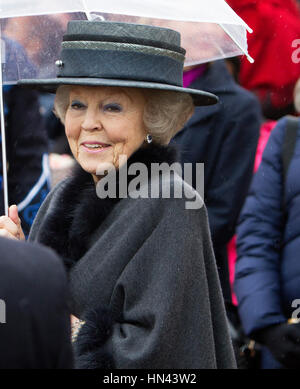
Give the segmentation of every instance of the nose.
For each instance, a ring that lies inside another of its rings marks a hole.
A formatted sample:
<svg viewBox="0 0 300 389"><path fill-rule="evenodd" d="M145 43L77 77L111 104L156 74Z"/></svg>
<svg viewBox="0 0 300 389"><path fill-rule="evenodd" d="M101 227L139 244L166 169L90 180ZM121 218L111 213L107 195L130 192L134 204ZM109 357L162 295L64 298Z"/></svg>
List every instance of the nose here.
<svg viewBox="0 0 300 389"><path fill-rule="evenodd" d="M81 126L82 130L89 131L94 131L102 129L102 124L99 117L99 114L92 109L87 109L84 116Z"/></svg>

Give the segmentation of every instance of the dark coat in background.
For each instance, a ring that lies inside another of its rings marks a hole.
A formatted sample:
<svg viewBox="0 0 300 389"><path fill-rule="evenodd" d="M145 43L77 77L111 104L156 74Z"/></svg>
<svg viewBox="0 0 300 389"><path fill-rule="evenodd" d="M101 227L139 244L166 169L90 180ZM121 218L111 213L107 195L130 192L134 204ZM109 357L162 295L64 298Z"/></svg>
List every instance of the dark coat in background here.
<svg viewBox="0 0 300 389"><path fill-rule="evenodd" d="M196 107L195 112L182 131L177 134L174 140L180 147L182 163L190 162L194 164L199 163L204 163L205 174L204 179L204 199L208 212L209 222L215 254L225 301L231 301L231 293L229 281L227 250L227 244L234 235L237 220L251 181L255 155L259 134L261 115L259 104L254 95L237 85L228 71L224 61L218 61L211 64L203 75L194 81L189 87L195 89L205 90L215 94L219 97L221 103L207 107ZM196 173L194 167L193 174L193 186L196 187Z"/></svg>
<svg viewBox="0 0 300 389"><path fill-rule="evenodd" d="M237 238L238 259L236 265L235 290L239 304L239 311L243 326L247 334L255 338L255 332L275 324L284 323L292 314L299 307L300 287L300 264L299 260L300 246L300 183L299 179L300 159L300 122L299 120L298 133L293 157L291 160L285 183L283 181L282 150L286 127L286 118L282 118L272 132L264 152L261 164L255 175L250 191L241 214ZM281 367L267 349L263 349L263 367L268 368L277 368Z"/></svg>
<svg viewBox="0 0 300 389"><path fill-rule="evenodd" d="M60 369L73 367L73 359L70 334L70 318L67 306L67 278L62 264L55 254L48 249L22 242L1 238L0 243L0 363L0 369Z"/></svg>
<svg viewBox="0 0 300 389"><path fill-rule="evenodd" d="M292 305L293 300L300 298L300 264L299 260L300 246L300 183L299 179L300 157L300 120L298 136L293 157L290 164L285 185L286 201L285 199L286 218L282 208L283 198L282 149L286 126L286 118L280 120L272 132L264 152L261 164L255 175L251 188L241 215L238 230L238 260L236 266L236 274L235 289L239 303L239 310L242 321L247 334L252 334L258 330L277 323L285 322L289 318L296 307Z"/></svg>
<svg viewBox="0 0 300 389"><path fill-rule="evenodd" d="M69 271L71 294L70 304L74 315L87 321L79 334L77 344L77 367L98 368L108 367L123 368L234 368L235 363L209 231L205 206L195 210L185 209L185 198L111 198L101 199L97 197L92 176L79 168L75 175L59 184L49 195L39 211L30 235L30 240L42 242L56 250L64 259ZM150 170L150 163L174 162L174 153L171 148L153 145L140 149L129 158L128 166L134 162L143 162ZM173 179L163 181L166 186L185 188L188 193L202 202L198 194L176 174ZM159 185L157 176L151 182L152 187ZM141 185L141 189L149 183L147 178Z"/></svg>

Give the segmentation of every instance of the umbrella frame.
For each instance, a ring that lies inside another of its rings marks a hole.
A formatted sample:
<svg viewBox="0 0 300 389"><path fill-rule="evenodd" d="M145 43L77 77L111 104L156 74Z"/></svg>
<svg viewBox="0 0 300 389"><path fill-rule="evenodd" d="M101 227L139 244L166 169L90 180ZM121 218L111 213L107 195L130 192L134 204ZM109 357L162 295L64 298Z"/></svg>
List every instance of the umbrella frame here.
<svg viewBox="0 0 300 389"><path fill-rule="evenodd" d="M1 137L2 159L2 180L3 178L2 184L4 196L4 211L6 216L8 216L8 191L7 172L7 168L6 147L5 124L4 111L3 88L2 70L3 58L2 38L1 27L0 29L0 62L1 66L0 73L0 113L1 133Z"/></svg>

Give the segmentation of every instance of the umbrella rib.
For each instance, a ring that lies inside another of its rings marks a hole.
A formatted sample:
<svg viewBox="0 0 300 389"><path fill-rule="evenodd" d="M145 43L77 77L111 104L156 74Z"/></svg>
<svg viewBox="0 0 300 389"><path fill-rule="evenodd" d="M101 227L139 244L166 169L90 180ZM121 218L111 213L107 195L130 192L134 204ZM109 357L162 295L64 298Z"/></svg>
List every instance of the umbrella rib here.
<svg viewBox="0 0 300 389"><path fill-rule="evenodd" d="M91 15L86 3L86 0L81 0L82 2L83 8L85 12L86 16L89 21L93 20L92 19Z"/></svg>
<svg viewBox="0 0 300 389"><path fill-rule="evenodd" d="M4 114L3 91L3 85L2 72L3 60L2 56L3 56L2 44L1 29L0 30L0 89L1 87L0 94L0 114L1 132L1 136L2 158L2 167L3 173L2 180L3 178L3 183L4 205L5 215L8 216L8 194L7 173L7 169L6 146L5 125Z"/></svg>
<svg viewBox="0 0 300 389"><path fill-rule="evenodd" d="M219 24L221 27L226 33L234 42L246 56L248 60L250 63L254 63L254 60L249 54L240 44L235 38L227 29L224 25L225 24Z"/></svg>

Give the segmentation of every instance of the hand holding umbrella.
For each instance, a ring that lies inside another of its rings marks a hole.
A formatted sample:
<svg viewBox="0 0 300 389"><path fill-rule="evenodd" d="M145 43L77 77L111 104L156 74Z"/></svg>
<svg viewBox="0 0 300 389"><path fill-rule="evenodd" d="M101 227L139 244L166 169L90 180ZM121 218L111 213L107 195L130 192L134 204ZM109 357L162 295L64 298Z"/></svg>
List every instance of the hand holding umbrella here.
<svg viewBox="0 0 300 389"><path fill-rule="evenodd" d="M18 214L18 209L16 205L12 205L11 207L10 205L8 212L9 216L1 216L0 219L0 236L12 239L21 240L25 241L25 237L21 226L21 221Z"/></svg>

